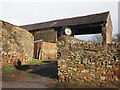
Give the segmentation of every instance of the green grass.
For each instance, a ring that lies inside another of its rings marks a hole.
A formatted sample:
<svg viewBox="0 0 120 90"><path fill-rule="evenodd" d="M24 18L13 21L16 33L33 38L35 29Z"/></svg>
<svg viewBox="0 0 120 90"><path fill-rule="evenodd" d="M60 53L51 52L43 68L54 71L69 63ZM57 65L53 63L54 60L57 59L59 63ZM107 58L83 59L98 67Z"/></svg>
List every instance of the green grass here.
<svg viewBox="0 0 120 90"><path fill-rule="evenodd" d="M31 60L28 64L33 64L44 63L44 61L57 61L57 59L53 59L43 60L33 59L35 60Z"/></svg>
<svg viewBox="0 0 120 90"><path fill-rule="evenodd" d="M27 64L32 64L43 63L43 61L51 61L49 60L32 60Z"/></svg>
<svg viewBox="0 0 120 90"><path fill-rule="evenodd" d="M0 72L2 70L3 71L10 72L14 70L16 68L13 66L7 66L2 68L1 67Z"/></svg>

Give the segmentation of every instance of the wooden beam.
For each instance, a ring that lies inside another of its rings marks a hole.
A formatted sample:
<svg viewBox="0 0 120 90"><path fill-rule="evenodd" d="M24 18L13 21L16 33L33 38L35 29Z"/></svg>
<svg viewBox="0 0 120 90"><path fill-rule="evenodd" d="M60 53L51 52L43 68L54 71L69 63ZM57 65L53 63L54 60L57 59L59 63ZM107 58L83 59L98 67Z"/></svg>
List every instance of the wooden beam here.
<svg viewBox="0 0 120 90"><path fill-rule="evenodd" d="M87 24L77 26L79 27L79 29L85 28L89 28L100 27L104 26L103 22L100 22L98 23Z"/></svg>

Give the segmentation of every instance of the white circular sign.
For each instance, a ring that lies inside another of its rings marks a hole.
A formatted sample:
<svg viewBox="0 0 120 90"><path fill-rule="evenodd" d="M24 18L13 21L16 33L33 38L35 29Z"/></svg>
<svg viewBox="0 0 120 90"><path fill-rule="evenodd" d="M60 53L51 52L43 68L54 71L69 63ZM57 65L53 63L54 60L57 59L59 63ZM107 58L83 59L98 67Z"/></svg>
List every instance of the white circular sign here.
<svg viewBox="0 0 120 90"><path fill-rule="evenodd" d="M66 28L65 31L66 36L67 35L71 35L72 33L71 29L70 28Z"/></svg>

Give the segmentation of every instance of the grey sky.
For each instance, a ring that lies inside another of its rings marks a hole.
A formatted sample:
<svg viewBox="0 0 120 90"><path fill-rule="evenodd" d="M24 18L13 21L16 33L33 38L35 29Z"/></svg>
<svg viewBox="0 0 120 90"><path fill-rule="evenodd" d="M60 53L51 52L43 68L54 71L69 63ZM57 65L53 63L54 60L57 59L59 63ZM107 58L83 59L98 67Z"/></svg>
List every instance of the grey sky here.
<svg viewBox="0 0 120 90"><path fill-rule="evenodd" d="M112 20L113 28L113 34L118 33L118 3L116 2L2 2L0 8L0 19L6 21L15 25L23 25L35 23L47 21L58 19L69 18L71 17L82 16L97 13L105 12L106 11L110 11L111 16ZM84 36L81 37L82 38L84 39ZM77 36L79 39L80 37L79 35L79 37Z"/></svg>

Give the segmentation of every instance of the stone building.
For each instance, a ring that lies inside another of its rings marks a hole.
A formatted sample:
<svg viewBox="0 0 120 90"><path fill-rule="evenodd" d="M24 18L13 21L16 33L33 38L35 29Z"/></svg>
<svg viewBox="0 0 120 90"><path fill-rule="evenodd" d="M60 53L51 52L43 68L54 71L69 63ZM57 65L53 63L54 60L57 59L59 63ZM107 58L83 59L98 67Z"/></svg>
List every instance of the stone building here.
<svg viewBox="0 0 120 90"><path fill-rule="evenodd" d="M52 59L56 59L57 57L57 44L56 43L46 42L45 42L41 40L38 40L34 42L34 58L37 59L43 60Z"/></svg>
<svg viewBox="0 0 120 90"><path fill-rule="evenodd" d="M74 36L74 35L91 34L95 34L102 33L102 42L105 43L111 43L112 41L112 25L111 21L110 12L102 12L104 13L100 13L84 16L76 17L72 18L68 18L64 19L56 20L40 23L31 24L27 25L19 26L21 27L28 30L28 31L32 33L36 41L37 40L43 39L44 41L55 42L57 41L57 37L59 37L61 35L66 35L64 34Z"/></svg>

